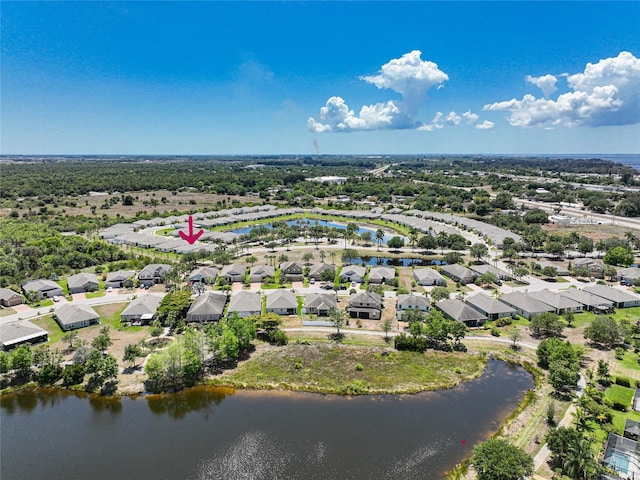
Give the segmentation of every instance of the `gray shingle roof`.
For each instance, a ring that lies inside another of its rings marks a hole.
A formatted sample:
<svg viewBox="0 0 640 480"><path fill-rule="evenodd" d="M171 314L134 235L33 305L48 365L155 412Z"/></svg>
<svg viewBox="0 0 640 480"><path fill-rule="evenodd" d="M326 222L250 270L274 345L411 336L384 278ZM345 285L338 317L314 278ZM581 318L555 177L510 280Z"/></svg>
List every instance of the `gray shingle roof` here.
<svg viewBox="0 0 640 480"><path fill-rule="evenodd" d="M442 311L447 316L457 321L465 322L474 322L486 320L486 317L481 313L458 299L447 299L439 301L435 305L435 307Z"/></svg>
<svg viewBox="0 0 640 480"><path fill-rule="evenodd" d="M208 291L194 300L187 313L187 320L196 319L202 319L202 317L218 317L222 315L227 300L227 296L220 292Z"/></svg>
<svg viewBox="0 0 640 480"><path fill-rule="evenodd" d="M154 315L162 300L163 299L158 296L150 294L146 294L137 297L129 304L121 314L123 316L131 316Z"/></svg>
<svg viewBox="0 0 640 480"><path fill-rule="evenodd" d="M99 319L99 315L88 305L77 304L65 304L61 306L55 311L55 315L60 323L65 326L72 325L79 322L86 321L90 321Z"/></svg>
<svg viewBox="0 0 640 480"><path fill-rule="evenodd" d="M402 294L397 296L397 308L409 309L410 308L430 308L430 303L427 297L423 295Z"/></svg>
<svg viewBox="0 0 640 480"><path fill-rule="evenodd" d="M231 312L235 311L238 312L261 312L262 308L262 298L260 294L256 292L246 291L241 291L232 294L230 299L228 311Z"/></svg>
<svg viewBox="0 0 640 480"><path fill-rule="evenodd" d="M516 312L512 307L506 304L481 293L465 298L466 303L472 307L476 307L488 314L515 314Z"/></svg>
<svg viewBox="0 0 640 480"><path fill-rule="evenodd" d="M266 308L271 309L284 309L297 308L297 298L295 294L289 290L283 289L279 289L267 294L266 301Z"/></svg>

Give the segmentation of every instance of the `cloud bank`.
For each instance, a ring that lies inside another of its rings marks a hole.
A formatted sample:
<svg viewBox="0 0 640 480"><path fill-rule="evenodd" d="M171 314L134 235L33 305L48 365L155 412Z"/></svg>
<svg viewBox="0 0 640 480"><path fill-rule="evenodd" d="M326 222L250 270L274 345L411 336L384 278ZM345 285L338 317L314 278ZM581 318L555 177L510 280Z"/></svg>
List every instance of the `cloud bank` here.
<svg viewBox="0 0 640 480"><path fill-rule="evenodd" d="M511 125L521 127L539 126L544 127L565 126L563 127L586 126L596 127L612 125L628 125L640 122L640 60L629 52L623 51L616 57L602 59L596 64L587 63L583 73L563 74L570 91L559 95L555 100L548 98L556 89L557 78L550 74L539 77L526 76L526 81L540 87L545 98L538 98L531 94L526 94L521 100L513 99L485 105L484 111L509 111L508 120Z"/></svg>
<svg viewBox="0 0 640 480"><path fill-rule="evenodd" d="M401 101L390 100L385 102L362 106L357 115L340 96L331 96L321 109L317 119L310 117L307 123L308 130L316 133L390 129L410 129L433 130L441 127L444 123L457 125L461 120L454 112L429 124L424 124L415 118L421 106L427 99L427 93L432 87L440 88L449 78L447 74L439 69L436 63L421 59L421 51L414 50L383 65L377 75L363 76L360 79L381 89L389 89L401 95Z"/></svg>

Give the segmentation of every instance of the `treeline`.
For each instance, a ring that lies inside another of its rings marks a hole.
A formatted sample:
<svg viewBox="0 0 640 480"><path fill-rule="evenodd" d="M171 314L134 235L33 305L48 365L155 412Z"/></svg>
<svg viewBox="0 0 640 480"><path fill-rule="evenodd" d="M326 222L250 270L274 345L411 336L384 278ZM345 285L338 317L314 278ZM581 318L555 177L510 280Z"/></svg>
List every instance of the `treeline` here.
<svg viewBox="0 0 640 480"><path fill-rule="evenodd" d="M128 162L84 160L76 161L37 163L16 163L3 165L3 187L0 193L0 198L14 200L22 197L84 195L92 191L105 192L130 192L160 190L177 191L186 187L194 188L198 191L231 195L243 195L249 192L260 192L279 185L289 185L304 181L305 177L324 175L346 175L353 172L354 166L338 166L332 167L308 165L301 171L300 165L287 165L277 164L265 168L247 169L248 162L227 162L211 161L189 162Z"/></svg>
<svg viewBox="0 0 640 480"><path fill-rule="evenodd" d="M30 223L22 220L6 219L0 222L0 287L16 286L28 279L41 278L49 278L90 267L129 259L128 255L117 247L100 240L91 240L75 235L64 235L43 223Z"/></svg>
<svg viewBox="0 0 640 480"><path fill-rule="evenodd" d="M251 319L240 318L236 313L227 318L200 330L189 328L185 329L180 337L175 337L168 347L160 352L154 353L149 357L145 365L145 372L149 378L145 383L148 390L154 392L179 390L185 387L194 385L203 378L206 372L218 372L226 366L235 364L240 355L252 348L252 342L256 337L256 323Z"/></svg>

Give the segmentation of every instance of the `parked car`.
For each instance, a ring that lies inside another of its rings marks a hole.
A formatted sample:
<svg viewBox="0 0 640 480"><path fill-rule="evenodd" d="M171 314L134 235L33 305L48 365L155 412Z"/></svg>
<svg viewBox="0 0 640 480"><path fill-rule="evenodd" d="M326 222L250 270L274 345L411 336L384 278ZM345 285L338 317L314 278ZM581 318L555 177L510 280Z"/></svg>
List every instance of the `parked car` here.
<svg viewBox="0 0 640 480"><path fill-rule="evenodd" d="M52 299L54 302L58 302L60 301L60 297L56 295L57 296L53 296Z"/></svg>

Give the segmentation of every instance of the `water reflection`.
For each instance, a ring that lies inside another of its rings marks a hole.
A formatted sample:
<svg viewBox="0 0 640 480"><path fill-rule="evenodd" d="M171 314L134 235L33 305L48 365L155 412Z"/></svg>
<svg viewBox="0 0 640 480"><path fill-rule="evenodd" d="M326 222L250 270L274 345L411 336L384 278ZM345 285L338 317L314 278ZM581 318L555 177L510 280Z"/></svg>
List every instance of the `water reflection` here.
<svg viewBox="0 0 640 480"><path fill-rule="evenodd" d="M443 478L445 472L470 455L473 447L494 432L532 384L531 377L521 368L490 359L482 376L453 389L414 395L395 396L385 395L348 398L328 395L243 391L204 386L189 389L176 394L143 396L139 398L109 397L57 390L35 390L0 396L2 457L1 461L2 479L46 478L50 480L75 478L156 480L161 479L298 479L313 480L374 479L433 480Z"/></svg>
<svg viewBox="0 0 640 480"><path fill-rule="evenodd" d="M155 394L146 396L147 403L151 412L157 415L162 415L167 414L173 418L179 419L184 417L187 413L202 410L208 414L213 413L214 407L220 405L226 397L234 394L235 390L231 388L204 386L196 386L176 393L168 394Z"/></svg>

